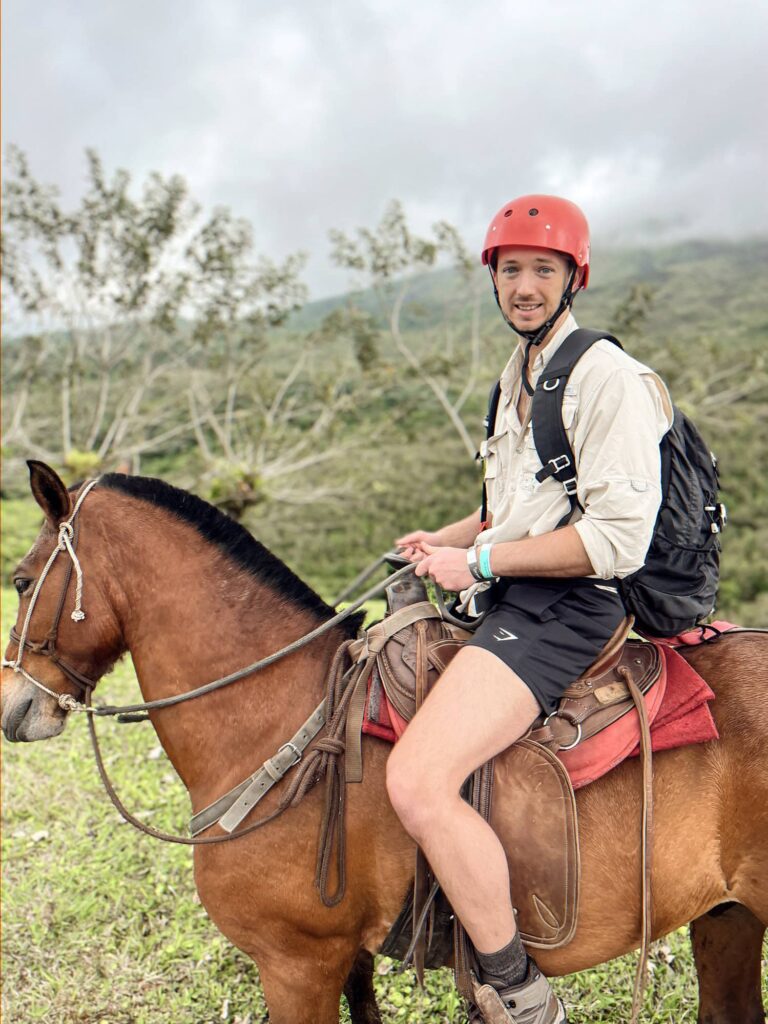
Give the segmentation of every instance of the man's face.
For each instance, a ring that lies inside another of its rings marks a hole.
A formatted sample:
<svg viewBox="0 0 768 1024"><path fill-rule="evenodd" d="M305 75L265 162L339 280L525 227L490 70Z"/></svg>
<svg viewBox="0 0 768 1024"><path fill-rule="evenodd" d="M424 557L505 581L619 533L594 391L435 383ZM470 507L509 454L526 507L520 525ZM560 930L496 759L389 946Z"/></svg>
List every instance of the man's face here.
<svg viewBox="0 0 768 1024"><path fill-rule="evenodd" d="M548 249L507 246L499 248L494 276L499 296L501 308L515 328L521 331L535 331L545 323L557 310L569 278L571 266L567 258L559 253Z"/></svg>

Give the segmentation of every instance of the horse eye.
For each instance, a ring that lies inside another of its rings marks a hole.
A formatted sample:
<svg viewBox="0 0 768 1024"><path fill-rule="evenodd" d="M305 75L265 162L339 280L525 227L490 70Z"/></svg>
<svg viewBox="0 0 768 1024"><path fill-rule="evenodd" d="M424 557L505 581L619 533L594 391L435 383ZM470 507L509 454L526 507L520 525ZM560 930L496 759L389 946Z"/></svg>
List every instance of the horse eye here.
<svg viewBox="0 0 768 1024"><path fill-rule="evenodd" d="M15 578L13 582L18 594L21 595L27 590L32 581L27 578Z"/></svg>

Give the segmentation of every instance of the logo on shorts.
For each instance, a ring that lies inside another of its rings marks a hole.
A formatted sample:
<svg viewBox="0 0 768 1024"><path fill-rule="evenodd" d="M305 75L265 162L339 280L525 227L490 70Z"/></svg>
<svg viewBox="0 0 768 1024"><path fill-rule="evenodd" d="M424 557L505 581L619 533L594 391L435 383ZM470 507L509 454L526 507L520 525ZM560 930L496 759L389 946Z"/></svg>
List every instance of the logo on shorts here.
<svg viewBox="0 0 768 1024"><path fill-rule="evenodd" d="M510 631L500 626L499 633L493 635L496 641L515 640L519 639L519 637Z"/></svg>

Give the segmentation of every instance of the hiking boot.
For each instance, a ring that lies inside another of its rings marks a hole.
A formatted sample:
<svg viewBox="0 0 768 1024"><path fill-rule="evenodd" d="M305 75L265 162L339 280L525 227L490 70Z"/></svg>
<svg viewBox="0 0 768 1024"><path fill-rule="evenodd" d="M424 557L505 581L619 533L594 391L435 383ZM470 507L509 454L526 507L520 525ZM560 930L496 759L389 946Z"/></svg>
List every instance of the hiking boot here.
<svg viewBox="0 0 768 1024"><path fill-rule="evenodd" d="M526 979L522 983L498 991L488 984L482 985L473 979L474 1000L477 1009L470 1016L471 1022L482 1021L486 1024L567 1024L567 1019L562 1002L556 997L547 980L535 964L531 961Z"/></svg>

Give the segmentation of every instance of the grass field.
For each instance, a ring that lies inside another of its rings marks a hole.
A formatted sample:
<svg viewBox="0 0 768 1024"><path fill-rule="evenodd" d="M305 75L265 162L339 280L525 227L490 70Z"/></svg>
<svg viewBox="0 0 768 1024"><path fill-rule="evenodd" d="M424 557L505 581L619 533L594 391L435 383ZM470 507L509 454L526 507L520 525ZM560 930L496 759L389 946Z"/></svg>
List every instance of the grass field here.
<svg viewBox="0 0 768 1024"><path fill-rule="evenodd" d="M3 747L3 1018L6 1024L217 1024L257 1024L268 1019L256 968L215 930L198 902L192 883L191 854L187 848L160 843L123 824L100 788L83 719L74 718L61 737L46 743ZM149 725L124 726L99 722L107 764L128 807L155 826L184 831L188 810L185 791L171 770ZM465 1020L448 970L429 972L426 991L419 990L412 972L400 973L398 964L378 958L376 985L385 1022L457 1022ZM682 1024L696 1021L696 990L688 940L682 931L655 945L643 1021ZM568 1005L572 1023L627 1021L635 960L629 957L555 983ZM129 663L124 663L99 688L100 698L120 703L137 694ZM3 591L3 627L6 631L15 615L15 595ZM344 1005L341 1020L350 1019Z"/></svg>

